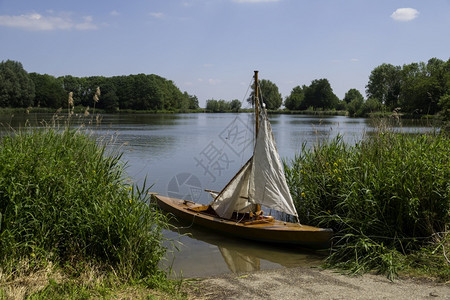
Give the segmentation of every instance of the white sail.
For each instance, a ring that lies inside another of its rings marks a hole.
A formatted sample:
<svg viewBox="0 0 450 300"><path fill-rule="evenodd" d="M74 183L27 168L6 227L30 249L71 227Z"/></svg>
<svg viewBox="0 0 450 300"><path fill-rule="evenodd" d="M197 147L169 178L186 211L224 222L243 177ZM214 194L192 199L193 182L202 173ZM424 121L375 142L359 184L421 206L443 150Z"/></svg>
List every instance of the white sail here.
<svg viewBox="0 0 450 300"><path fill-rule="evenodd" d="M225 218L230 218L233 212L248 212L254 210L255 204L259 204L297 217L297 213L287 185L280 158L278 154L270 125L265 110L263 110L260 117L261 121L258 134L255 145L253 156L218 195L211 204L211 205L218 215Z"/></svg>
<svg viewBox="0 0 450 300"><path fill-rule="evenodd" d="M252 159L250 159L240 170L221 192L218 195L211 204L211 206L216 212L220 216L224 218L231 218L233 212L251 212L256 204L250 199L248 194L252 168Z"/></svg>
<svg viewBox="0 0 450 300"><path fill-rule="evenodd" d="M271 127L265 109L263 108L260 119L261 120L254 151L252 169L252 174L250 182L250 189L249 194L251 199L262 205L294 216L298 216L287 184L282 165L276 146Z"/></svg>

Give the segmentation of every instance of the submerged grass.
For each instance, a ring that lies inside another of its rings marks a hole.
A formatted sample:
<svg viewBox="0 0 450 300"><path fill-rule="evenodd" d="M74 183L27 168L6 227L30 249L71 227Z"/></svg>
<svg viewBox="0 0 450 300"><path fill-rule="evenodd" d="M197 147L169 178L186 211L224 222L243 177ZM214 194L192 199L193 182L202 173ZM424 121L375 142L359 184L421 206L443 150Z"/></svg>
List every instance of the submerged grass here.
<svg viewBox="0 0 450 300"><path fill-rule="evenodd" d="M0 294L7 293L3 287L20 277L35 273L50 266L57 266L65 278L78 278L88 269L95 269L97 273L114 277L113 282L136 282L151 287L165 283L165 274L158 269L158 264L164 254L162 229L168 225L165 217L149 202L148 191L145 187L139 188L130 184L125 178L120 153L113 152L107 153L106 145L100 145L88 134L73 129L39 128L15 131L2 137L0 143ZM75 283L64 281L58 283L48 281L46 291L62 289L69 292Z"/></svg>
<svg viewBox="0 0 450 300"><path fill-rule="evenodd" d="M335 231L331 253L327 260L327 265L348 270L353 273L376 271L386 274L392 278L405 269L408 273L425 274L446 281L450 280L450 262L445 251L450 249L449 227L450 221L450 138L442 133L420 134L401 134L381 129L377 132L367 136L359 143L352 147L344 143L341 137L317 145L310 150L304 145L301 154L293 160L291 165L285 167L289 185L301 219L304 223L331 228Z"/></svg>

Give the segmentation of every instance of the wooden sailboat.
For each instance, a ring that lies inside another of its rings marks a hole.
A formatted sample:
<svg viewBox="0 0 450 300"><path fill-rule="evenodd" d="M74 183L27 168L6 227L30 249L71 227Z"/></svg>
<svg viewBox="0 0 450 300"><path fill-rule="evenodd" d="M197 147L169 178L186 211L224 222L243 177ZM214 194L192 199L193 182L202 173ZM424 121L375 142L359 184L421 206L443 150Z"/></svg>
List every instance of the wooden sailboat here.
<svg viewBox="0 0 450 300"><path fill-rule="evenodd" d="M255 118L256 136L253 155L224 188L219 192L211 192L214 199L209 205L203 205L190 201L154 195L157 204L164 210L173 214L183 220L223 233L247 239L275 243L296 244L314 248L328 248L333 230L314 227L296 223L277 220L270 216L264 216L261 207L267 207L294 216L298 219L298 215L288 188L280 159L275 143L270 124L264 104L259 104L258 71L255 71Z"/></svg>

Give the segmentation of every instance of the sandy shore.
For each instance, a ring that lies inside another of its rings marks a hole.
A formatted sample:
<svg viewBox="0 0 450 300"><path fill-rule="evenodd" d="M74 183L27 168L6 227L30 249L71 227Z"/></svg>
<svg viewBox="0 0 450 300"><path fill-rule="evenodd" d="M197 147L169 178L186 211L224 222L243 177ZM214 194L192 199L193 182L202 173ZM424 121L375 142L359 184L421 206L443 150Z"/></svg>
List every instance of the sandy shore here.
<svg viewBox="0 0 450 300"><path fill-rule="evenodd" d="M382 276L368 274L350 277L328 270L313 268L298 267L263 271L247 274L228 274L187 282L190 299L280 299L284 300L295 299L450 299L450 284L439 284L422 280L404 279L399 279L393 282Z"/></svg>

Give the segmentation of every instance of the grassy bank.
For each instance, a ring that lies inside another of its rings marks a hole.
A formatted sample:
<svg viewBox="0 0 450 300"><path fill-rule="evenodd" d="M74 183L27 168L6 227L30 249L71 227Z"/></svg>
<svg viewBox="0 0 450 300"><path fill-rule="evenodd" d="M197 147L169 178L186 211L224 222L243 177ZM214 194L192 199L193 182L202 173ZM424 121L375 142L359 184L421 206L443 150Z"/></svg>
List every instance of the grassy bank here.
<svg viewBox="0 0 450 300"><path fill-rule="evenodd" d="M303 148L302 153L286 168L287 178L301 219L304 223L333 228L335 232L331 254L327 260L328 266L337 267L354 273L376 271L393 277L401 272L415 273L438 278L447 282L450 278L450 262L446 253L450 248L449 226L450 222L450 137L440 133L411 135L399 134L381 129L377 132L366 136L361 142L354 146L349 146L339 137L331 141L317 145L310 149Z"/></svg>
<svg viewBox="0 0 450 300"><path fill-rule="evenodd" d="M133 288L145 289L157 286L170 287L165 274L158 269L158 264L164 254L162 229L168 225L164 217L149 201L147 190L131 185L125 178L120 153L107 151L105 145L100 145L89 135L76 130L45 128L12 132L0 139L0 272L0 297L15 295L14 283L44 272L46 278L40 288L28 290L32 285L25 288L24 296L34 295L38 298L64 298L72 294L87 293L113 294L118 290ZM82 278L96 278L89 281Z"/></svg>

